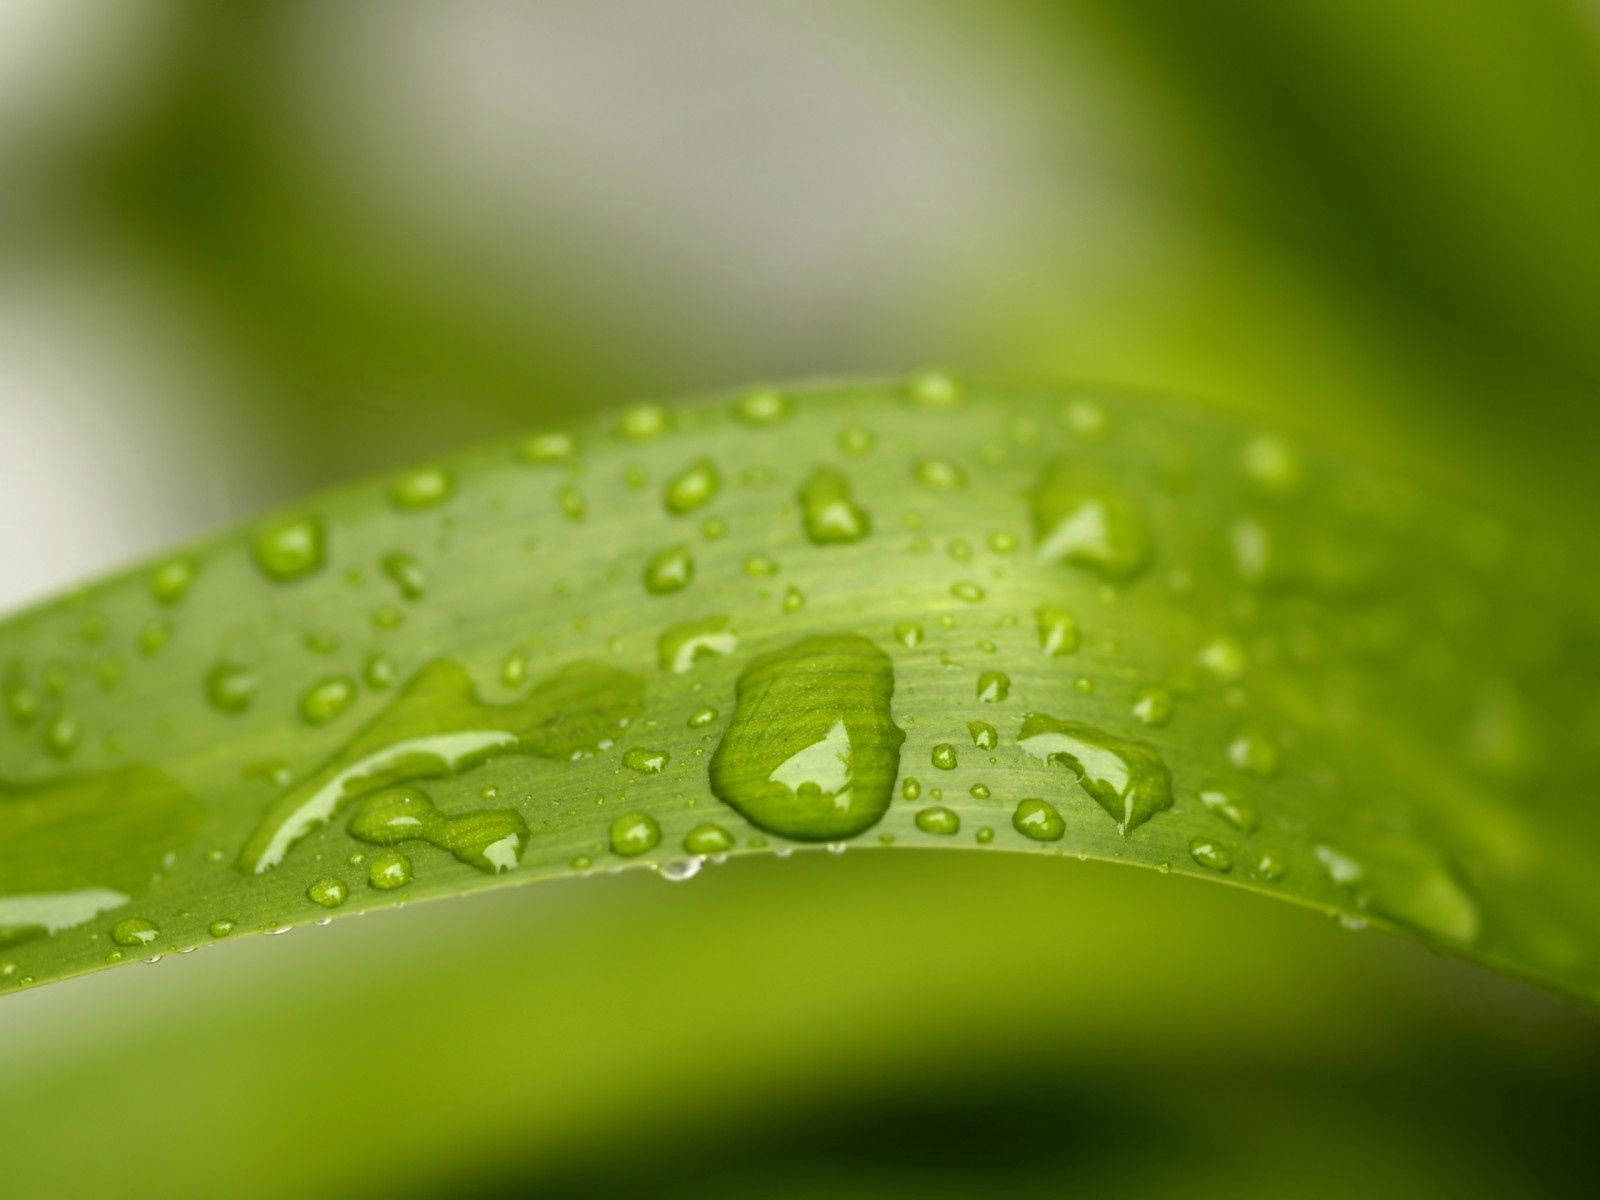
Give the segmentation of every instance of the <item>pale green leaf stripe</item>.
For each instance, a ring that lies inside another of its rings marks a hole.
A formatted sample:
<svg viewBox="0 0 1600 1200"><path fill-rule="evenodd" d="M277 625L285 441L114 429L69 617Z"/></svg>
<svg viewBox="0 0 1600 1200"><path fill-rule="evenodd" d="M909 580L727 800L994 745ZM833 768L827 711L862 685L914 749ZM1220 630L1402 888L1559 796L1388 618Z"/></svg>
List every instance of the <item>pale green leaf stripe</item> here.
<svg viewBox="0 0 1600 1200"><path fill-rule="evenodd" d="M1600 997L1600 824L1593 793L1600 748L1594 573L1536 526L1483 514L1198 409L1104 392L975 386L928 374L902 384L823 385L673 409L642 408L577 430L493 446L397 478L361 484L9 619L0 630L0 991L230 937L432 896L635 864L686 875L708 858L804 845L954 847L1110 859L1225 881L1421 939L1592 1001Z"/></svg>

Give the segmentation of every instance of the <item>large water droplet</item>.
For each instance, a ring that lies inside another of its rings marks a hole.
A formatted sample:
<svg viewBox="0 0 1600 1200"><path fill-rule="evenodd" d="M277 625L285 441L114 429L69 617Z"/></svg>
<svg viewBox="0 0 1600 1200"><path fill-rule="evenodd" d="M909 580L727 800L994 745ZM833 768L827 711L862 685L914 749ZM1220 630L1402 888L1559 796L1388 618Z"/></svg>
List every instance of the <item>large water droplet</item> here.
<svg viewBox="0 0 1600 1200"><path fill-rule="evenodd" d="M1150 556L1150 535L1145 516L1131 497L1080 461L1060 461L1049 468L1031 496L1033 530L1039 559L1085 568L1112 582L1126 581L1142 571Z"/></svg>
<svg viewBox="0 0 1600 1200"><path fill-rule="evenodd" d="M1081 786L1116 822L1124 836L1172 804L1170 775L1158 752L1148 744L1119 739L1083 723L1063 720L1041 713L1026 714L1017 741L1024 750L1041 760L1066 766L1078 779Z"/></svg>
<svg viewBox="0 0 1600 1200"><path fill-rule="evenodd" d="M738 676L735 713L711 761L710 779L713 792L758 827L778 835L804 841L833 841L855 836L874 825L888 808L904 734L894 723L890 706L894 685L892 661L870 641L856 634L811 637L753 659Z"/></svg>

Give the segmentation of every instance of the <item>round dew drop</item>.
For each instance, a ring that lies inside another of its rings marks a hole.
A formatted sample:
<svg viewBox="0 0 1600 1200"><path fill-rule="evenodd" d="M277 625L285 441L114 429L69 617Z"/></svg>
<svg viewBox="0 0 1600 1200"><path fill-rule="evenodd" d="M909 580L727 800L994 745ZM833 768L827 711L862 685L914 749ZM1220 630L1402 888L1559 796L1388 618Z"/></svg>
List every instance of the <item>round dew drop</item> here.
<svg viewBox="0 0 1600 1200"><path fill-rule="evenodd" d="M395 890L408 884L412 878L412 866L408 857L400 852L389 851L376 854L369 864L368 879L369 885L376 890Z"/></svg>
<svg viewBox="0 0 1600 1200"><path fill-rule="evenodd" d="M997 671L985 671L979 675L976 685L976 697L981 703L1000 703L1008 698L1011 681L1007 674Z"/></svg>
<svg viewBox="0 0 1600 1200"><path fill-rule="evenodd" d="M390 491L390 500L393 506L402 510L416 511L435 507L447 501L454 493L454 476L447 470L437 467L424 467L412 471L396 481Z"/></svg>
<svg viewBox="0 0 1600 1200"><path fill-rule="evenodd" d="M612 822L609 832L609 842L612 852L623 857L634 857L645 853L657 846L661 839L661 830L658 822L650 815L640 812L629 812Z"/></svg>
<svg viewBox="0 0 1600 1200"><path fill-rule="evenodd" d="M998 732L994 726L988 723L980 721L968 722L968 727L974 747L981 750L994 750L998 745Z"/></svg>
<svg viewBox="0 0 1600 1200"><path fill-rule="evenodd" d="M326 557L326 533L324 524L318 516L294 514L274 518L258 528L252 543L252 554L258 568L269 579L275 582L291 582L317 572L324 565Z"/></svg>
<svg viewBox="0 0 1600 1200"><path fill-rule="evenodd" d="M343 881L333 877L327 877L314 882L307 890L306 895L314 903L321 907L330 909L340 907L348 899L348 888Z"/></svg>
<svg viewBox="0 0 1600 1200"><path fill-rule="evenodd" d="M954 810L943 806L935 806L922 809L915 815L915 823L920 830L931 834L948 836L957 833L960 828L960 817Z"/></svg>
<svg viewBox="0 0 1600 1200"><path fill-rule="evenodd" d="M720 491L722 483L721 476L715 464L710 459L702 458L691 463L667 483L663 495L663 503L668 512L674 515L684 515L710 502Z"/></svg>
<svg viewBox="0 0 1600 1200"><path fill-rule="evenodd" d="M157 568L151 576L150 584L152 595L162 605L175 605L185 596L195 576L195 565L188 559L179 558L167 561Z"/></svg>
<svg viewBox="0 0 1600 1200"><path fill-rule="evenodd" d="M209 923L208 932L214 938L223 938L229 936L236 927L236 922L230 919L219 919Z"/></svg>
<svg viewBox="0 0 1600 1200"><path fill-rule="evenodd" d="M684 850L693 855L712 855L730 852L734 847L734 838L723 826L711 823L704 823L694 827L685 835L682 844Z"/></svg>
<svg viewBox="0 0 1600 1200"><path fill-rule="evenodd" d="M942 770L954 770L958 764L958 758L956 748L950 743L940 743L933 747L930 756L931 763L936 768Z"/></svg>
<svg viewBox="0 0 1600 1200"><path fill-rule="evenodd" d="M750 426L769 426L780 422L787 418L791 408L789 400L782 393L772 389L761 389L744 394L733 407L736 418Z"/></svg>
<svg viewBox="0 0 1600 1200"><path fill-rule="evenodd" d="M1030 839L1043 842L1060 840L1064 836L1065 823L1058 810L1047 801L1037 798L1029 798L1019 801L1013 813L1012 824L1017 831Z"/></svg>
<svg viewBox="0 0 1600 1200"><path fill-rule="evenodd" d="M667 752L642 748L632 748L625 752L622 758L623 765L632 770L646 774L660 774L669 763L670 757Z"/></svg>
<svg viewBox="0 0 1600 1200"><path fill-rule="evenodd" d="M256 675L249 669L234 663L222 662L213 666L205 676L203 688L207 701L212 708L221 713L232 715L240 714L249 708L254 699L259 686Z"/></svg>
<svg viewBox="0 0 1600 1200"><path fill-rule="evenodd" d="M644 570L643 581L646 591L655 595L664 595L676 593L687 587L694 577L695 569L694 559L687 545L679 544L661 551L648 561Z"/></svg>
<svg viewBox="0 0 1600 1200"><path fill-rule="evenodd" d="M356 683L348 676L334 676L319 681L303 694L299 703L299 711L303 720L314 726L325 725L341 715L352 703L357 693Z"/></svg>
<svg viewBox="0 0 1600 1200"><path fill-rule="evenodd" d="M947 459L939 458L926 458L918 461L913 468L913 477L922 486L935 490L947 491L965 487L967 480L966 473L959 465Z"/></svg>

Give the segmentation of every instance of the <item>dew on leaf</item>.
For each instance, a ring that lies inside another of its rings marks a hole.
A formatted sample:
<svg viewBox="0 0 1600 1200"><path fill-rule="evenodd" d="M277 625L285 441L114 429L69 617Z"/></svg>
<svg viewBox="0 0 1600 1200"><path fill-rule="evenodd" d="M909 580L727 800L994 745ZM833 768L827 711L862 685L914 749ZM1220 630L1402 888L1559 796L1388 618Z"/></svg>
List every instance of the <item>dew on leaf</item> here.
<svg viewBox="0 0 1600 1200"><path fill-rule="evenodd" d="M659 774L664 771L670 760L670 755L665 751L641 748L631 748L622 755L622 762L625 767L643 774Z"/></svg>
<svg viewBox="0 0 1600 1200"><path fill-rule="evenodd" d="M196 570L192 560L185 558L174 558L163 563L155 569L150 578L150 587L153 597L162 605L175 605L186 595L195 577Z"/></svg>
<svg viewBox="0 0 1600 1200"><path fill-rule="evenodd" d="M204 679L204 694L211 707L219 712L232 715L240 714L250 707L258 690L259 682L253 671L236 663L224 661L211 666Z"/></svg>
<svg viewBox="0 0 1600 1200"><path fill-rule="evenodd" d="M414 469L395 481L389 492L391 504L398 509L412 511L427 509L438 506L448 500L454 492L454 479L451 472L436 466Z"/></svg>
<svg viewBox="0 0 1600 1200"><path fill-rule="evenodd" d="M983 750L994 750L998 745L998 732L994 726L986 722L978 721L968 722L968 728L974 747Z"/></svg>
<svg viewBox="0 0 1600 1200"><path fill-rule="evenodd" d="M871 531L871 516L854 500L850 483L843 474L830 468L818 467L812 471L799 490L798 497L805 536L814 545L850 544L864 539Z"/></svg>
<svg viewBox="0 0 1600 1200"><path fill-rule="evenodd" d="M253 874L277 865L294 844L352 800L402 782L452 776L498 755L517 754L562 761L580 753L592 753L611 740L643 704L643 680L608 664L580 659L537 682L523 698L501 705L483 703L466 670L452 660L438 660L421 669L397 693L392 701L329 761L272 803L241 851L238 865Z"/></svg>
<svg viewBox="0 0 1600 1200"><path fill-rule="evenodd" d="M1279 768L1281 757L1277 745L1261 729L1247 728L1238 732L1228 745L1226 751L1228 759L1239 770L1261 777L1273 776Z"/></svg>
<svg viewBox="0 0 1600 1200"><path fill-rule="evenodd" d="M341 880L335 877L324 877L312 883L306 891L307 898L320 907L331 909L339 907L345 903L349 894L347 885Z"/></svg>
<svg viewBox="0 0 1600 1200"><path fill-rule="evenodd" d="M751 660L737 678L735 711L709 766L712 792L760 829L800 841L834 841L854 836L875 825L888 808L904 735L891 718L894 670L888 656L866 639L850 633L806 638Z"/></svg>
<svg viewBox="0 0 1600 1200"><path fill-rule="evenodd" d="M527 463L537 465L546 465L566 462L576 454L575 440L569 434L558 432L547 432L525 438L518 450L518 458Z"/></svg>
<svg viewBox="0 0 1600 1200"><path fill-rule="evenodd" d="M930 759L933 766L941 770L954 770L958 764L958 755L955 746L949 743L940 743L933 747L930 755Z"/></svg>
<svg viewBox="0 0 1600 1200"><path fill-rule="evenodd" d="M739 398L734 407L734 416L745 424L753 426L768 426L781 422L789 416L791 405L786 396L774 389L764 388L748 392Z"/></svg>
<svg viewBox="0 0 1600 1200"><path fill-rule="evenodd" d="M653 595L664 595L678 592L687 587L694 577L695 563L689 548L686 544L678 544L661 550L649 560L643 572L643 582L646 590Z"/></svg>
<svg viewBox="0 0 1600 1200"><path fill-rule="evenodd" d="M718 715L716 709L707 707L696 710L688 719L687 724L689 728L702 728L709 725L715 721Z"/></svg>
<svg viewBox="0 0 1600 1200"><path fill-rule="evenodd" d="M896 624L893 629L894 638L908 649L914 648L923 641L925 634L923 626L917 622L903 621Z"/></svg>
<svg viewBox="0 0 1600 1200"><path fill-rule="evenodd" d="M927 833L946 836L956 834L960 828L960 817L954 810L943 806L933 806L919 810L916 814L914 820L917 827Z"/></svg>
<svg viewBox="0 0 1600 1200"><path fill-rule="evenodd" d="M138 947L145 946L155 941L159 936L159 927L148 919L135 917L130 917L117 922L112 928L111 933L112 940L117 944L126 947Z"/></svg>
<svg viewBox="0 0 1600 1200"><path fill-rule="evenodd" d="M658 640L658 659L661 669L680 674L689 672L697 661L707 658L731 655L737 650L739 638L726 615L716 615L671 625L663 631Z"/></svg>
<svg viewBox="0 0 1600 1200"><path fill-rule="evenodd" d="M423 840L483 872L493 874L509 871L519 862L530 835L522 816L514 809L483 809L454 814L441 814L428 795L415 787L396 787L368 796L360 802L347 826L347 832L356 839L378 845L391 846L412 840Z"/></svg>
<svg viewBox="0 0 1600 1200"><path fill-rule="evenodd" d="M841 450L848 455L859 457L870 453L876 446L877 436L873 431L859 426L850 426L841 431L838 436L838 443Z"/></svg>
<svg viewBox="0 0 1600 1200"><path fill-rule="evenodd" d="M403 551L393 551L384 555L379 564L383 572L407 600L417 600L425 594L428 584L427 570L415 556Z"/></svg>
<svg viewBox="0 0 1600 1200"><path fill-rule="evenodd" d="M1026 798L1019 801L1013 812L1012 823L1016 831L1035 841L1054 841L1062 839L1065 832L1065 822L1055 806L1040 798Z"/></svg>
<svg viewBox="0 0 1600 1200"><path fill-rule="evenodd" d="M236 922L225 918L212 921L208 926L208 932L212 938L224 938L230 935L236 927Z"/></svg>
<svg viewBox="0 0 1600 1200"><path fill-rule="evenodd" d="M609 830L609 844L612 852L622 857L633 857L646 853L660 843L661 831L658 821L648 814L640 812L629 812L613 820Z"/></svg>
<svg viewBox="0 0 1600 1200"><path fill-rule="evenodd" d="M657 405L640 405L627 410L619 420L616 431L623 439L634 442L650 441L660 437L668 430L670 419L666 410Z"/></svg>
<svg viewBox="0 0 1600 1200"><path fill-rule="evenodd" d="M299 713L303 720L315 727L327 724L342 714L356 698L357 690L354 680L347 676L340 675L322 679L310 687L301 697L299 703Z"/></svg>
<svg viewBox="0 0 1600 1200"><path fill-rule="evenodd" d="M1206 808L1237 830L1247 834L1253 832L1258 824L1258 816L1254 807L1250 804L1221 789L1209 788L1199 792L1199 799Z"/></svg>
<svg viewBox="0 0 1600 1200"><path fill-rule="evenodd" d="M919 484L932 490L947 491L965 487L967 480L966 473L960 465L948 459L942 458L925 458L917 460L913 468L913 477Z"/></svg>
<svg viewBox="0 0 1600 1200"><path fill-rule="evenodd" d="M1211 838L1201 835L1192 838L1189 844L1189 855L1197 864L1219 873L1226 873L1232 870L1232 855L1225 846Z"/></svg>
<svg viewBox="0 0 1600 1200"><path fill-rule="evenodd" d="M959 382L944 371L930 370L917 373L908 380L904 390L905 399L915 407L931 410L947 410L960 407L964 400L964 392Z"/></svg>
<svg viewBox="0 0 1600 1200"><path fill-rule="evenodd" d="M385 891L395 890L408 884L412 878L412 864L407 856L397 851L385 851L374 856L369 864L368 875L368 883L373 889Z"/></svg>
<svg viewBox="0 0 1600 1200"><path fill-rule="evenodd" d="M735 844L733 836L722 826L712 823L702 823L692 828L684 837L682 847L686 852L696 855L713 855L726 853L732 850Z"/></svg>
<svg viewBox="0 0 1600 1200"><path fill-rule="evenodd" d="M976 682L976 699L984 703L998 703L1008 699L1011 683L1010 677L1002 671L982 671Z"/></svg>
<svg viewBox="0 0 1600 1200"><path fill-rule="evenodd" d="M1135 717L1145 724L1154 727L1161 727L1166 725L1172 717L1174 706L1171 694L1161 687L1149 687L1140 690L1135 697L1132 711Z"/></svg>
<svg viewBox="0 0 1600 1200"><path fill-rule="evenodd" d="M273 582L290 582L318 572L326 561L326 537L325 526L320 518L303 514L287 514L269 520L257 529L252 540L252 555L260 571Z"/></svg>
<svg viewBox="0 0 1600 1200"><path fill-rule="evenodd" d="M709 458L700 458L687 465L666 484L663 494L663 503L668 512L674 515L684 515L710 502L722 488L722 478L716 466Z"/></svg>
<svg viewBox="0 0 1600 1200"><path fill-rule="evenodd" d="M1059 606L1045 605L1035 610L1036 625L1040 647L1047 656L1056 657L1068 655L1077 650L1080 640L1079 630L1075 619L1069 611Z"/></svg>
<svg viewBox="0 0 1600 1200"><path fill-rule="evenodd" d="M1126 582L1145 568L1151 555L1150 532L1142 511L1129 495L1078 460L1052 464L1031 494L1032 524L1038 560L1061 563L1085 569L1110 582Z"/></svg>
<svg viewBox="0 0 1600 1200"><path fill-rule="evenodd" d="M1126 835L1172 804L1170 775L1156 749L1144 743L1123 740L1080 722L1063 720L1041 713L1026 714L1017 741L1028 754L1044 761L1066 766L1076 777L1085 791L1116 821L1119 832Z"/></svg>

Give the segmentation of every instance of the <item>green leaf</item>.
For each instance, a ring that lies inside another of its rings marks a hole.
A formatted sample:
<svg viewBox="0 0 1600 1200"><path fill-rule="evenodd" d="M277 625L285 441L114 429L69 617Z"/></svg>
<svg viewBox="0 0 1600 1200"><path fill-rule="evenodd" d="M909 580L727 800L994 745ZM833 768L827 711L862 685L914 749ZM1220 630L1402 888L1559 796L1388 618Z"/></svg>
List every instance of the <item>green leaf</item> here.
<svg viewBox="0 0 1600 1200"><path fill-rule="evenodd" d="M903 383L816 387L677 409L641 408L569 433L538 435L330 495L14 618L0 628L0 682L9 714L0 759L0 989L213 941L432 896L638 864L682 878L710 857L850 842L1093 857L1228 882L1402 933L1592 1001L1600 996L1600 901L1589 882L1600 826L1586 795L1600 752L1600 708L1588 685L1600 660L1592 574L1538 524L1473 510L1416 481L1382 476L1196 409L1110 393L967 385L930 373Z"/></svg>

